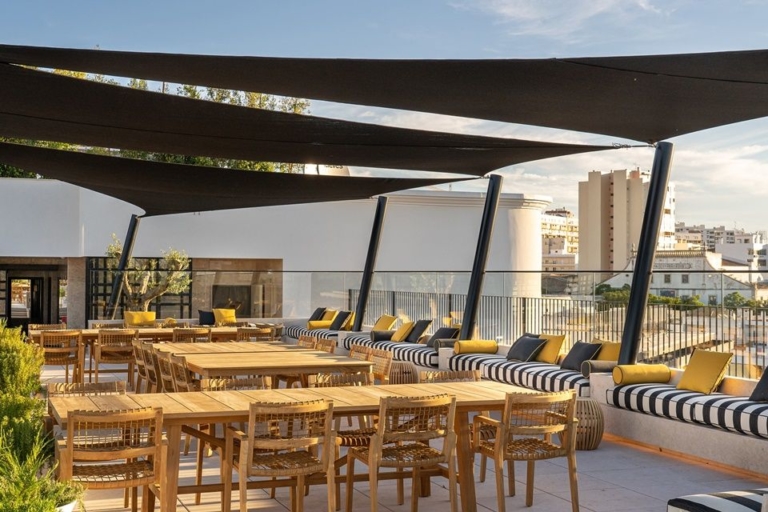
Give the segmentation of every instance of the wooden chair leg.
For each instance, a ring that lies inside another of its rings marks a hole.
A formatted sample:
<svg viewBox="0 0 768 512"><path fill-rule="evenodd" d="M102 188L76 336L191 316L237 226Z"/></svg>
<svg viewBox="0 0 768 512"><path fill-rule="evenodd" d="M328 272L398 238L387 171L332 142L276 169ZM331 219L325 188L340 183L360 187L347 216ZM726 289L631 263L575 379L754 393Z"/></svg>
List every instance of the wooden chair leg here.
<svg viewBox="0 0 768 512"><path fill-rule="evenodd" d="M498 512L505 512L505 504L504 481L503 469L504 461L500 460L494 459L495 467L496 491ZM514 497L514 488L510 488L510 495Z"/></svg>
<svg viewBox="0 0 768 512"><path fill-rule="evenodd" d="M528 461L527 464L526 491L526 506L532 506L533 500L534 483L535 467L535 461Z"/></svg>
<svg viewBox="0 0 768 512"><path fill-rule="evenodd" d="M418 466L414 466L412 470L412 481L411 504L411 512L417 512L418 508L418 500L421 494L421 480L419 468Z"/></svg>
<svg viewBox="0 0 768 512"><path fill-rule="evenodd" d="M371 512L378 512L378 467L369 467L369 476L370 488L369 495L370 493ZM402 505L402 499L398 502ZM399 482L403 482L400 479Z"/></svg>
<svg viewBox="0 0 768 512"><path fill-rule="evenodd" d="M355 460L354 458L348 455L347 458L346 488L346 512L351 512L353 504L353 483Z"/></svg>
<svg viewBox="0 0 768 512"><path fill-rule="evenodd" d="M575 453L572 453L567 456L570 488L571 492L572 512L579 512L579 506L578 487L576 463Z"/></svg>
<svg viewBox="0 0 768 512"><path fill-rule="evenodd" d="M515 496L516 491L515 490L515 469L513 460L507 461L508 482L509 492L509 496Z"/></svg>

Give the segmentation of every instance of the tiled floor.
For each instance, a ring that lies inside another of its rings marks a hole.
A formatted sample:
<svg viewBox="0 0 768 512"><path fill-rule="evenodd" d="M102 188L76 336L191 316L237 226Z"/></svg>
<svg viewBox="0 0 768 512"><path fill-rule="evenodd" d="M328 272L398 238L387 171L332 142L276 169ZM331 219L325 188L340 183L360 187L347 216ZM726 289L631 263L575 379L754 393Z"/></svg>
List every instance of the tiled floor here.
<svg viewBox="0 0 768 512"><path fill-rule="evenodd" d="M640 511L665 511L667 499L687 494L765 487L768 483L743 477L713 468L688 462L622 443L604 440L597 450L577 452L579 490L581 510L585 512ZM525 465L516 465L517 497L506 497L506 507L508 511L525 510L548 512L571 512L570 497L565 459L536 463L534 502L532 508L525 507ZM282 511L290 509L288 490L280 489L275 500L269 498L268 492L257 490L249 491L249 511ZM122 491L89 491L85 503L88 512L123 510ZM431 497L419 499L419 510L423 512L445 512L449 506L447 481L433 478ZM380 483L379 511L410 511L410 486L406 481L406 501L404 505L397 506L394 480ZM221 510L219 494L203 494L201 504L194 505L194 495L180 495L177 511L206 512ZM497 511L494 474L490 469L485 483L476 483L478 511ZM309 512L325 510L326 490L324 486L313 486L305 502L305 509ZM367 484L358 482L355 486L354 511L370 511ZM183 456L180 471L182 482L192 483L194 478L194 445L188 457ZM205 473L207 481L214 482L218 479L218 456L205 458ZM46 368L44 380L63 381L63 370L56 368ZM233 493L233 508L237 510L237 493ZM106 378L125 378L114 375Z"/></svg>

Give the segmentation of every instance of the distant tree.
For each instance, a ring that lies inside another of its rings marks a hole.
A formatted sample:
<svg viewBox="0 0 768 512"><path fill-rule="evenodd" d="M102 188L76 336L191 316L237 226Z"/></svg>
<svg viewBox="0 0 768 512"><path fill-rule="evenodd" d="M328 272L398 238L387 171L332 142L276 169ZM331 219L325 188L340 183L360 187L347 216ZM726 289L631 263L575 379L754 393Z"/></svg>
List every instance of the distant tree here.
<svg viewBox="0 0 768 512"><path fill-rule="evenodd" d="M725 307L734 309L745 306L748 300L738 292L732 292L724 297L723 304Z"/></svg>
<svg viewBox="0 0 768 512"><path fill-rule="evenodd" d="M152 300L167 293L177 294L186 291L191 283L191 278L189 270L189 257L183 252L171 249L167 252L163 252L161 260L149 259L140 261L132 258L128 262L122 277L122 292L126 299L128 311L147 311ZM113 234L113 242L107 246L107 268L112 271L117 270L123 248L119 239Z"/></svg>

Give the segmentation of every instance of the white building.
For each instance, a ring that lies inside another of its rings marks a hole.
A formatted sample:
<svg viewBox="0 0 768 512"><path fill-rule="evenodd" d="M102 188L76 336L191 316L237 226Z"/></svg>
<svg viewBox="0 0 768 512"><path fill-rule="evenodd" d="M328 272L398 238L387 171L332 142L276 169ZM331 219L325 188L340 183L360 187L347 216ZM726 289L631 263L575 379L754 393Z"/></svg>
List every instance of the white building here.
<svg viewBox="0 0 768 512"><path fill-rule="evenodd" d="M547 272L570 272L576 270L578 261L579 243L578 220L569 210L562 209L548 210L542 214L542 271Z"/></svg>
<svg viewBox="0 0 768 512"><path fill-rule="evenodd" d="M587 181L579 182L579 257L578 266L579 270L593 271L600 270L621 270L625 268L638 244L649 186L650 171L632 170L615 170L604 174L598 171L589 172ZM674 185L669 183L666 191L664 207L657 247L659 251L675 249L675 202Z"/></svg>
<svg viewBox="0 0 768 512"><path fill-rule="evenodd" d="M345 291L358 286L370 239L376 199L369 200L270 207L152 217L141 220L133 257L157 257L170 248L184 250L192 259L196 278L188 307L193 312L212 305L210 286L201 287L196 284L246 288L252 303L247 316L309 314L310 304L335 300L333 294L317 298L328 289ZM104 255L113 233L123 240L131 215L143 213L135 206L97 193L54 180L0 179L0 216L5 220L0 245L0 316L11 317L12 301L8 298L13 280L23 279L39 287L36 303L30 308L41 324L58 320L62 289L66 290L67 323L74 327L83 327L87 319L94 319L95 302L104 303L93 267ZM465 293L475 251L486 194L419 190L391 194L377 256L375 288L391 281L401 289L423 287L423 282L414 284L409 276L420 271L440 289ZM502 193L487 265L488 271L541 270L541 212L551 203L548 197ZM542 290L538 273L486 277L485 286L509 294L539 296ZM437 279L436 273L444 273L451 278Z"/></svg>

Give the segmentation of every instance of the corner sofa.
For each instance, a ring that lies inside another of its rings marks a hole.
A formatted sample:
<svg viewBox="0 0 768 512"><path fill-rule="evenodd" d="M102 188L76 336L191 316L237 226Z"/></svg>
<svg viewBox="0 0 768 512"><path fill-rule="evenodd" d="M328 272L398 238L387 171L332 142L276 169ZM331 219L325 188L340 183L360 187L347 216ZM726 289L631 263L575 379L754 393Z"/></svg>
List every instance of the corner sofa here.
<svg viewBox="0 0 768 512"><path fill-rule="evenodd" d="M757 381L735 377L725 377L716 392L709 394L676 388L683 375L683 370L670 369L671 377L668 383L647 383L616 385L611 374L596 374L591 376L592 396L600 402L604 413L606 431L614 435L666 451L674 452L761 475L768 475L766 456L768 452L768 403L750 400L749 397L755 387Z"/></svg>

